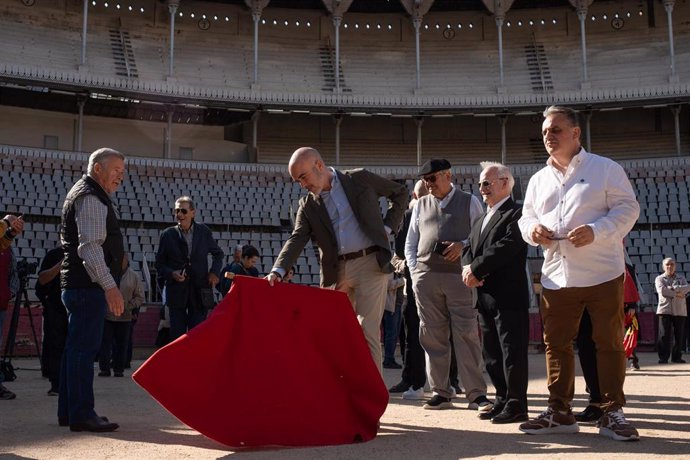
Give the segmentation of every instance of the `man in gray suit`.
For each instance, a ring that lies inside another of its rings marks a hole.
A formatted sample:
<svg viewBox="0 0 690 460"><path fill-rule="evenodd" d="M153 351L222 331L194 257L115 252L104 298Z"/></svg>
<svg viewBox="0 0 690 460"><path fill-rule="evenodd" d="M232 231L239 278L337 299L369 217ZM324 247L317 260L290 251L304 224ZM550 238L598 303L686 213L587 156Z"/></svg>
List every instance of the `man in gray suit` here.
<svg viewBox="0 0 690 460"><path fill-rule="evenodd" d="M270 284L283 278L288 269L293 266L309 239L315 241L319 248L321 267L321 287L335 289L346 293L357 315L375 363L381 372L382 358L380 339L380 324L383 313L387 287L387 274L392 272L391 260L392 254L389 236L398 231L408 201L406 188L402 185L379 176L363 169L358 169L341 172L326 166L318 151L309 147L301 147L294 152L289 162L288 168L291 178L311 193L301 198L295 221L294 230L281 251L271 271L266 277ZM386 215L382 217L379 205L379 196L389 199L389 206Z"/></svg>

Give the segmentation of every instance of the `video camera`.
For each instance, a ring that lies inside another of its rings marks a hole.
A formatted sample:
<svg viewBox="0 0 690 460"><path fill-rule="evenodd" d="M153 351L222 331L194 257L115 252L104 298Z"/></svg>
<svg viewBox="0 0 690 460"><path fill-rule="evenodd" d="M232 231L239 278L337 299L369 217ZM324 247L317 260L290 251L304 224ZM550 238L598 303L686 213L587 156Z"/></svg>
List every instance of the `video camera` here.
<svg viewBox="0 0 690 460"><path fill-rule="evenodd" d="M25 259L21 259L17 261L16 267L19 278L24 278L30 275L34 275L37 271L38 263L36 262L29 262Z"/></svg>

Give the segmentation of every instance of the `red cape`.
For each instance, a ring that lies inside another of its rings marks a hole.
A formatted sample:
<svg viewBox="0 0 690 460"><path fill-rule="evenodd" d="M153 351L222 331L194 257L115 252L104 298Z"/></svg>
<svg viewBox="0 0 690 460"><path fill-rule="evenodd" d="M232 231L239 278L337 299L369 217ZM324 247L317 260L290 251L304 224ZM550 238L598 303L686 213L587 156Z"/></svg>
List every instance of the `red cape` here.
<svg viewBox="0 0 690 460"><path fill-rule="evenodd" d="M388 392L372 359L362 331L346 294L336 291L279 283L272 287L263 279L238 276L234 280L231 290L206 321L172 343L154 353L133 375L133 379L164 407L184 423L208 437L224 444L237 447L278 445L298 446L341 444L372 440L376 435L378 423L388 404Z"/></svg>

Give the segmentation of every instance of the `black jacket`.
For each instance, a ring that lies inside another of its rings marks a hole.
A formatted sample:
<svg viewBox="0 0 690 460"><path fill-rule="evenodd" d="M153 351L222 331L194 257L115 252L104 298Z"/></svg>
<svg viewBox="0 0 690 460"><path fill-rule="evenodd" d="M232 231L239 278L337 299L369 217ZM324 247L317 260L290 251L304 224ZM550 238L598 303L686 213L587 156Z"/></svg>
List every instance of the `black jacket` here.
<svg viewBox="0 0 690 460"><path fill-rule="evenodd" d="M190 299L195 300L198 289L208 287L208 274L212 272L219 276L223 261L224 254L213 237L210 229L207 226L194 222L193 237L191 257L188 257L187 243L177 225L170 227L162 232L156 258L156 268L159 277L165 281L167 305L171 308L186 308ZM188 281L178 282L173 279L172 272L185 268L188 276ZM208 267L208 254L212 254L212 265L210 271Z"/></svg>
<svg viewBox="0 0 690 460"><path fill-rule="evenodd" d="M477 288L478 303L501 309L529 309L529 290L526 269L527 245L522 238L518 223L522 210L510 197L493 215L483 232L480 231L485 214L476 220L470 232L469 245L463 249L462 266L470 264L473 275L484 282L484 286Z"/></svg>

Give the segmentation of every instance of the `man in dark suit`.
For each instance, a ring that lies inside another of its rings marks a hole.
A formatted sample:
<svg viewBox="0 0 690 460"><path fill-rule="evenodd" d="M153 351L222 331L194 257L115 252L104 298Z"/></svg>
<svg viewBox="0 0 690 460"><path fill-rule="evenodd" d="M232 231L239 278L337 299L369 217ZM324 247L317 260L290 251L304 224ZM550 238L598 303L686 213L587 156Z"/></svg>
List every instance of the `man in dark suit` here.
<svg viewBox="0 0 690 460"><path fill-rule="evenodd" d="M318 151L309 147L301 147L294 152L289 162L288 168L291 178L311 193L301 198L292 234L283 247L271 271L266 277L270 284L283 278L290 267L294 265L309 239L315 241L319 248L321 267L321 287L337 289L347 294L357 315L375 363L381 372L382 361L379 329L384 308L387 286L387 274L392 272L391 259L392 255L389 237L398 230L408 201L406 187L362 169L341 172L326 166ZM382 216L379 204L379 197L386 197L390 203L386 215Z"/></svg>
<svg viewBox="0 0 690 460"><path fill-rule="evenodd" d="M187 196L176 199L174 211L178 224L163 231L156 257L156 267L159 276L165 280L166 298L170 313L170 341L174 340L199 324L206 318L208 308L212 307L207 300L213 288L219 281L219 273L222 266L224 254L217 244L209 228L194 221L195 207L191 198ZM212 255L212 267L208 268L208 254ZM202 291L210 288L210 291Z"/></svg>
<svg viewBox="0 0 690 460"><path fill-rule="evenodd" d="M475 221L470 233L470 244L463 250L463 282L477 290L477 303L483 340L482 348L486 369L496 389L496 397L492 411L479 414L480 419L489 419L494 423L510 423L527 420L528 359L527 355L529 294L526 267L527 246L521 236L518 221L521 216L521 208L509 197L515 182L509 169L500 163L483 162L479 185L481 195L488 207L486 213Z"/></svg>

